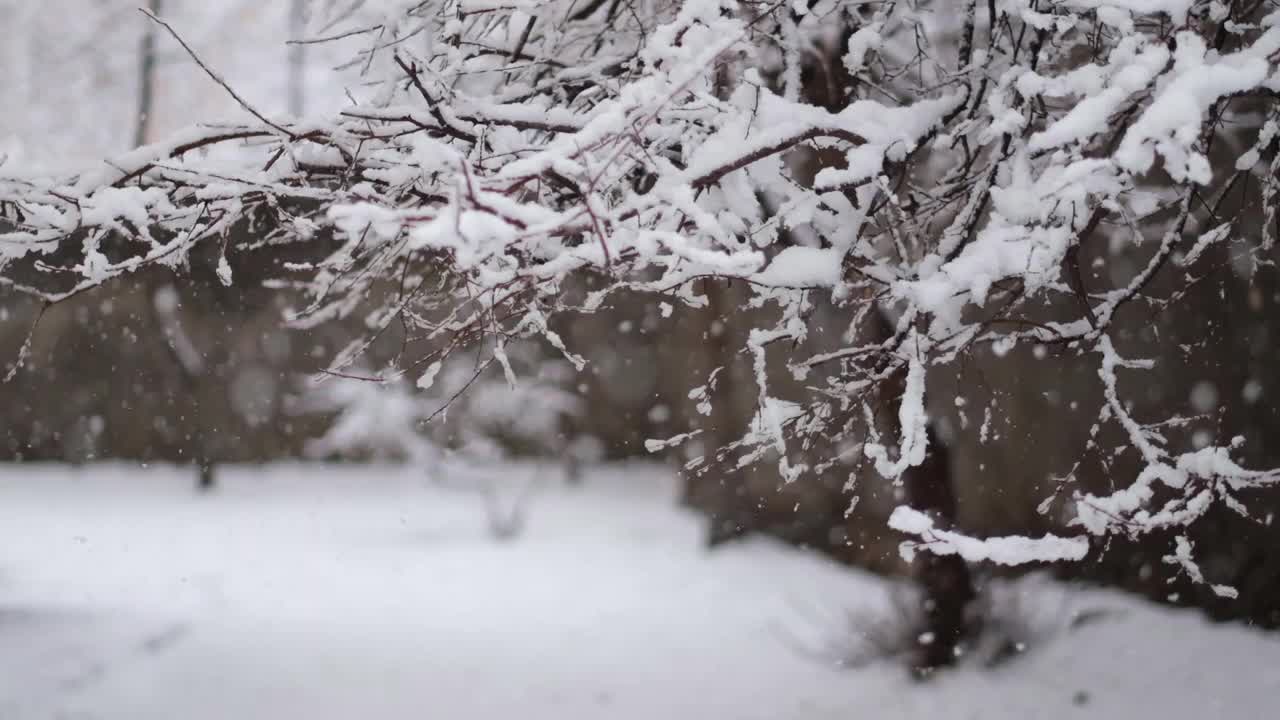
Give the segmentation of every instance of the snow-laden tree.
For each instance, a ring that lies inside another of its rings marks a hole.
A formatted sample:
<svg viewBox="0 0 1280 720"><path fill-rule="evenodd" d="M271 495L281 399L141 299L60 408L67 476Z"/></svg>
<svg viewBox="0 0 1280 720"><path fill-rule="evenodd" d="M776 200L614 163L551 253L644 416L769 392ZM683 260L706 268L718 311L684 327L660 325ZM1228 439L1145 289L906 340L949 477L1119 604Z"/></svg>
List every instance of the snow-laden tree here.
<svg viewBox="0 0 1280 720"><path fill-rule="evenodd" d="M664 301L704 305L704 279L747 284L752 307L775 307L774 320L753 329L744 351L754 358L759 409L745 436L694 461L691 472L715 464L773 463L786 480L831 469L842 457L814 458L805 450L833 439L849 440L867 468L907 487L890 525L914 538L902 548L950 563L934 566L921 663L947 662L963 628L953 603L939 612L943 595L965 598L964 562L1074 561L1087 555L1088 537L1186 527L1218 502L1247 514L1245 491L1276 483L1276 471L1244 468L1232 457L1239 444L1180 447L1165 432L1182 418L1135 416L1128 401L1150 362L1126 355L1112 330L1128 308L1163 309L1183 294L1152 292L1168 276L1192 282L1216 244L1243 242L1254 265L1271 264L1278 230L1280 9L1274 0L923 0L773 2L738 0L358 0L313 3L309 41L351 45L349 107L325 123L270 116L246 101L193 51L194 60L246 111L243 125L199 125L70 177L33 177L10 165L0 186L4 284L52 303L149 264L180 266L199 243L233 254L232 229L252 228L256 247L282 247L278 286L305 298L288 319L301 328L358 316L368 331L333 360L341 372L392 326L433 343L395 371L426 388L449 355L477 346L517 383L505 347L538 335L576 365L584 362L552 329L557 313L593 311L621 289L663 295ZM926 408L931 372L983 348L1006 352L1023 344L1096 368L1106 396L1086 422L1123 429L1124 448L1085 447L1080 453L1126 453L1141 458L1136 476L1114 478L1114 493L1074 497L1075 536L969 538L952 528L944 472L926 471L935 442ZM816 296L848 310L844 347L812 357L797 354ZM805 402L781 401L771 390L766 365L780 361L809 389ZM1122 255L1140 259L1126 276L1105 282L1083 270ZM1181 540L1171 557L1198 578L1191 545ZM569 292L575 275L604 278L598 292ZM1222 210L1262 207L1238 223ZM654 451L689 438L654 439ZM236 283L224 259L218 276Z"/></svg>

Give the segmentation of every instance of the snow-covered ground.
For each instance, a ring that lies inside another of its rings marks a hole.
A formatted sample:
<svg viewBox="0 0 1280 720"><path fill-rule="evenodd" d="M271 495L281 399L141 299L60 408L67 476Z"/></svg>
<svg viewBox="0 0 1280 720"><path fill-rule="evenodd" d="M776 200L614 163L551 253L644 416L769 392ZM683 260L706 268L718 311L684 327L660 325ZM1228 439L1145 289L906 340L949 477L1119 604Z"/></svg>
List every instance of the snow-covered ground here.
<svg viewBox="0 0 1280 720"><path fill-rule="evenodd" d="M1235 626L1211 625L1192 613L1158 608L1111 593L1070 591L1041 582L1021 585L1020 613L1037 631L1025 655L992 671L968 665L921 686L890 662L839 668L818 649L856 640L850 614L889 624L888 583L768 541L750 540L709 554L700 547L698 520L675 508L672 482L656 467L601 468L575 488L547 480L531 498L525 534L507 543L490 538L479 496L429 487L414 473L399 468L282 466L225 470L221 491L196 497L186 472L116 466L81 469L11 466L0 469L0 717L124 720L490 718L778 719L805 718L1184 718L1269 716L1280 689L1280 639ZM1070 618L1083 612L1100 618L1070 630ZM514 483L529 469L511 468Z"/></svg>

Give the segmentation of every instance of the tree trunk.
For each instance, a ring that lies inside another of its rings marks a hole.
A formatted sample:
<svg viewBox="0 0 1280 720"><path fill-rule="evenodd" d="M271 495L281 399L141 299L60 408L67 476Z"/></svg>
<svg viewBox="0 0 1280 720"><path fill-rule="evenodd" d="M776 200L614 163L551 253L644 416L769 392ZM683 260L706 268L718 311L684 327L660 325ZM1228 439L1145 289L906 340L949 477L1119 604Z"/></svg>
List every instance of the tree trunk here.
<svg viewBox="0 0 1280 720"><path fill-rule="evenodd" d="M921 592L921 627L916 634L911 663L919 674L926 675L934 669L954 662L958 655L958 649L968 630L966 612L975 595L968 565L958 556L939 556L925 552L917 555L913 573ZM902 479L905 502L912 508L930 514L938 527L945 528L954 525L957 514L954 484L946 450L930 427L928 431L929 451L923 463L906 471ZM848 90L857 83L848 73L840 57L854 28L844 26L840 42L828 45L826 62L806 64L802 76L805 98L835 113L847 108L852 98ZM905 391L907 370L905 366L885 381L882 399L885 424L892 438L901 434L895 404ZM828 149L815 152L808 163L802 182L809 183L820 169L845 166L842 154ZM893 337L895 329L882 311L873 314L870 342L885 341Z"/></svg>
<svg viewBox="0 0 1280 720"><path fill-rule="evenodd" d="M189 444L187 456L192 458L197 472L196 491L205 492L213 490L216 485L214 467L215 463L211 456L215 452L210 445L211 435L208 420L200 409L202 380L208 371L206 360L183 329L178 314L178 299L176 290L172 285L164 284L148 293L153 317L170 357L178 381L178 385L191 401L189 422L195 427L194 440L188 435Z"/></svg>
<svg viewBox="0 0 1280 720"><path fill-rule="evenodd" d="M201 492L209 492L216 488L215 466L213 461L201 456L196 462L198 472L197 485L197 490Z"/></svg>
<svg viewBox="0 0 1280 720"><path fill-rule="evenodd" d="M713 460L717 451L741 435L740 411L735 402L742 387L736 382L735 354L729 343L730 328L728 324L739 299L730 281L718 280L704 280L704 291L708 301L703 349L706 364L714 373L714 386L706 388L711 405L710 415L701 421L702 441L708 459L696 470L684 473L683 504L704 514L708 517L707 545L713 547L742 536L749 530L740 499L742 472L730 463L719 463Z"/></svg>
<svg viewBox="0 0 1280 720"><path fill-rule="evenodd" d="M295 42L288 47L288 112L295 118L301 117L305 108L305 90L306 46L300 42ZM306 23L305 10L306 0L292 0L290 11L290 40L302 41Z"/></svg>
<svg viewBox="0 0 1280 720"><path fill-rule="evenodd" d="M968 632L967 612L969 604L976 595L967 563L957 555L941 556L928 551L916 555L914 575L920 589L922 628L916 636L912 664L917 673L925 676L934 669L951 664L958 658L960 646ZM940 528L954 525L957 507L948 460L948 453L930 428L928 435L930 450L922 464L904 473L904 493L907 504L913 509L928 513Z"/></svg>
<svg viewBox="0 0 1280 720"><path fill-rule="evenodd" d="M140 51L138 106L134 137L134 146L137 147L145 144L149 138L154 107L156 56L156 24L147 18ZM148 4L149 11L158 17L162 11L162 0L150 0Z"/></svg>
<svg viewBox="0 0 1280 720"><path fill-rule="evenodd" d="M920 626L913 636L911 664L918 676L925 677L938 668L952 664L959 657L961 644L969 632L968 606L976 596L967 562L957 555L942 556L927 551L916 554L913 574L920 592ZM902 474L904 500L908 506L933 518L936 527L945 529L953 526L957 516L957 502L947 448L942 445L933 428L927 429L928 451L923 462ZM884 383L885 420L890 436L897 437L902 433L894 404L905 392L907 370L905 365ZM883 314L877 313L873 341L891 338L894 330Z"/></svg>

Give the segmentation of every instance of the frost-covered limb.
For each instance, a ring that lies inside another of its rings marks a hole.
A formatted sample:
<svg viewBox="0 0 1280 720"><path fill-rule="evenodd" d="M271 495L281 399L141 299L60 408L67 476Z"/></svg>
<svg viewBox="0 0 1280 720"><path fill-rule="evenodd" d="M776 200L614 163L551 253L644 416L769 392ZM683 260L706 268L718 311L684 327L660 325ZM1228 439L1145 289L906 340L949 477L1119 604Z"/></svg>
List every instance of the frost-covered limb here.
<svg viewBox="0 0 1280 720"><path fill-rule="evenodd" d="M1280 485L1280 470L1259 471L1243 468L1231 458L1231 451L1240 445L1240 438L1230 447L1211 446L1174 455L1164 448L1153 430L1138 423L1121 401L1116 370L1120 368L1143 369L1150 367L1149 363L1121 359L1108 336L1104 336L1098 346L1104 360L1099 371L1110 412L1123 428L1132 446L1142 457L1143 467L1131 484L1107 496L1084 495L1078 498L1076 523L1094 535L1122 532L1134 536L1157 530L1187 526L1203 515L1216 500L1235 508L1247 507L1238 495L1242 491Z"/></svg>
<svg viewBox="0 0 1280 720"><path fill-rule="evenodd" d="M920 549L939 555L958 555L970 562L992 562L1004 565L1014 565L1083 560L1089 548L1088 540L1083 536L1064 538L1049 534L1039 538L1015 536L1004 537L974 538L957 532L936 528L932 519L928 515L901 505L890 515L889 524L893 529L920 538L903 542L899 548L905 560L910 561Z"/></svg>
<svg viewBox="0 0 1280 720"><path fill-rule="evenodd" d="M1167 563L1177 565L1192 581L1198 584L1207 584L1199 566L1192 557L1193 545L1185 536L1180 535L1176 537L1175 551L1162 559ZM1234 588L1226 585L1214 584L1210 586L1213 592L1220 597L1234 599L1238 597L1238 591Z"/></svg>
<svg viewBox="0 0 1280 720"><path fill-rule="evenodd" d="M925 367L916 359L908 362L904 393L899 403L898 423L902 434L898 450L898 459L891 462L885 447L875 443L868 443L865 452L875 463L876 470L885 477L897 481L909 467L920 465L923 461L929 444L926 431L928 422L925 410Z"/></svg>

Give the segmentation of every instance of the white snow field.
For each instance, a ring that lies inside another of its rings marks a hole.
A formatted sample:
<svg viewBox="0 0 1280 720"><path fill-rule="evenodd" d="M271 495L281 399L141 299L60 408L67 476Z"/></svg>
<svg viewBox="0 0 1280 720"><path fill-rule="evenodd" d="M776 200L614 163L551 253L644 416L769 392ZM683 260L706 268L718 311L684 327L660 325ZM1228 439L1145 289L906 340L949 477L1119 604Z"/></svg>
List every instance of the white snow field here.
<svg viewBox="0 0 1280 720"><path fill-rule="evenodd" d="M887 625L889 583L770 541L750 540L708 553L699 544L699 520L675 507L673 482L654 466L598 467L576 488L549 480L531 497L525 533L506 543L489 536L479 496L429 486L416 471L391 467L274 466L223 470L222 489L204 498L193 493L189 471L112 466L84 468L7 466L0 469L0 718L80 720L619 719L778 720L834 718L901 718L1269 718L1280 692L1280 639L1241 627L1209 624L1192 612L1160 608L1113 593L1073 591L1045 582L1020 584L1014 591L1036 638L1023 655L992 670L970 663L921 685L890 661L840 668L821 647L857 642L850 613ZM1069 629L1072 614L1099 612L1098 620ZM528 478L529 468L514 467L507 475Z"/></svg>

